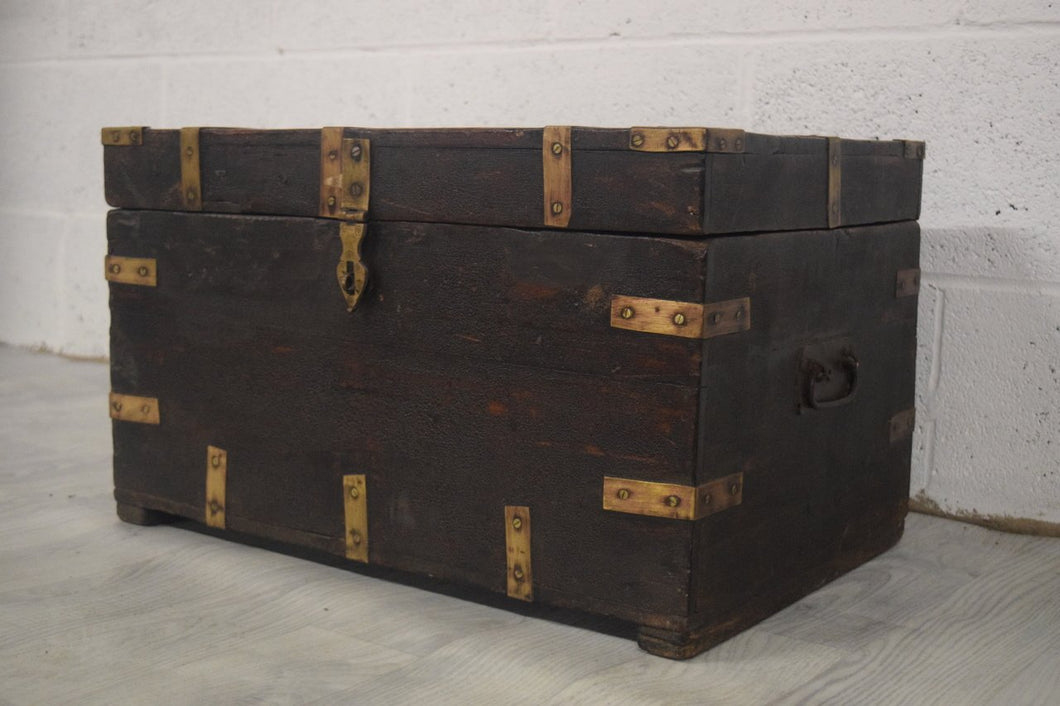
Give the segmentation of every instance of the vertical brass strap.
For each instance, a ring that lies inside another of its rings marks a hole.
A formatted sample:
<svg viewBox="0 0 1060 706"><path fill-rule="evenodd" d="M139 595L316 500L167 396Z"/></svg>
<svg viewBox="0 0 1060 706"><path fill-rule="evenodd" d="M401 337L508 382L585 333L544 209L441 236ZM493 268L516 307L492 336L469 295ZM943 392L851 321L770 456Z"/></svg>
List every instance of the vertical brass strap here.
<svg viewBox="0 0 1060 706"><path fill-rule="evenodd" d="M544 220L545 226L560 227L567 227L570 219L572 206L571 137L571 128L567 126L548 126L543 130L543 150Z"/></svg>
<svg viewBox="0 0 1060 706"><path fill-rule="evenodd" d="M343 488L345 527L345 556L349 559L365 563L369 562L368 547L368 532L366 478L364 474L343 475Z"/></svg>
<svg viewBox="0 0 1060 706"><path fill-rule="evenodd" d="M320 182L320 206L319 215L323 217L341 217L340 204L342 197L342 167L343 127L324 127L321 131Z"/></svg>
<svg viewBox="0 0 1060 706"><path fill-rule="evenodd" d="M837 137L828 137L828 201L827 206L828 228L840 227L842 210L841 199L841 140Z"/></svg>
<svg viewBox="0 0 1060 706"><path fill-rule="evenodd" d="M208 526L221 529L226 528L226 490L227 468L227 452L223 449L208 445L206 460L205 511L205 521Z"/></svg>
<svg viewBox="0 0 1060 706"><path fill-rule="evenodd" d="M531 558L531 534L530 509L525 506L505 506L506 540L507 574L507 596L526 601L533 601Z"/></svg>
<svg viewBox="0 0 1060 706"><path fill-rule="evenodd" d="M180 132L181 188L184 209L192 211L202 211L202 201L199 132L199 127L183 127Z"/></svg>

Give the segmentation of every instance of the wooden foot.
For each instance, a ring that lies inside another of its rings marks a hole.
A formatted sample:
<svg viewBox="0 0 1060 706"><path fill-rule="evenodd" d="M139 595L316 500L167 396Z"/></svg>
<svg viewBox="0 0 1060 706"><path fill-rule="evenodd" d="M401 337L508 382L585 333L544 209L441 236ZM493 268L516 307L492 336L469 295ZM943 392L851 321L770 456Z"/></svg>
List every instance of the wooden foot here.
<svg viewBox="0 0 1060 706"><path fill-rule="evenodd" d="M163 512L120 502L117 502L117 516L123 521L131 524L147 526L169 523L178 519L176 516Z"/></svg>
<svg viewBox="0 0 1060 706"><path fill-rule="evenodd" d="M694 657L724 640L728 635L720 637L716 634L692 631L679 632L643 626L638 628L637 641L640 647L651 654L671 659L682 660Z"/></svg>

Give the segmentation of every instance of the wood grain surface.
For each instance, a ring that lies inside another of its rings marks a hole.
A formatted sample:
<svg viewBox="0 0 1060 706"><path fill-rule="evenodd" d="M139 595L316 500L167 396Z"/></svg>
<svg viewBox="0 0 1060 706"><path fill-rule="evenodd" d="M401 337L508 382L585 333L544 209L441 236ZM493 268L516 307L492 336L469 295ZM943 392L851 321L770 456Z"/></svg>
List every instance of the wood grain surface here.
<svg viewBox="0 0 1060 706"><path fill-rule="evenodd" d="M311 704L1057 704L1060 685L1060 539L1005 534L926 515L911 515L899 546L720 646L685 663L643 654L627 637L585 629L594 619L557 613L532 617L168 526L138 527L118 521L111 493L107 366L0 348L0 704L228 703Z"/></svg>

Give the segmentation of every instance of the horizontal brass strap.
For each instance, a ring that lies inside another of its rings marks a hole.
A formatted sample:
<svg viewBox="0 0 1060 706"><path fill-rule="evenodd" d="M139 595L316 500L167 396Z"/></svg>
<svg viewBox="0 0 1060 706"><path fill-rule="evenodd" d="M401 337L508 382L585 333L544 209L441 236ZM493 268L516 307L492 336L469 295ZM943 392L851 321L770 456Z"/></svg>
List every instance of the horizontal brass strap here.
<svg viewBox="0 0 1060 706"><path fill-rule="evenodd" d="M743 473L735 473L694 487L685 485L653 482L611 477L605 477L603 485L603 510L683 520L697 520L742 503Z"/></svg>
<svg viewBox="0 0 1060 706"><path fill-rule="evenodd" d="M705 304L616 295L612 297L610 322L612 327L648 333L702 339L744 331L750 329L750 299L746 297L737 299Z"/></svg>

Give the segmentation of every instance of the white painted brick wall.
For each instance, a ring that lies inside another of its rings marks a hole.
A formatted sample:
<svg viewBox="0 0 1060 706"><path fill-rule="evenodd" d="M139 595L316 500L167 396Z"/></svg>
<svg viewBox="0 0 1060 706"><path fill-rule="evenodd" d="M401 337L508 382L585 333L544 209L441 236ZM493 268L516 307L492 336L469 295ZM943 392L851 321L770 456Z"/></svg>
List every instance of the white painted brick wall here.
<svg viewBox="0 0 1060 706"><path fill-rule="evenodd" d="M377 125L705 124L742 126L752 130L927 139L917 427L912 492L954 513L1010 516L1060 524L1060 168L1060 3L1055 0L751 0L654 2L567 0L316 0L165 0L0 0L0 340L89 356L105 355L108 317L100 263L105 248L99 127L107 124L288 126Z"/></svg>

